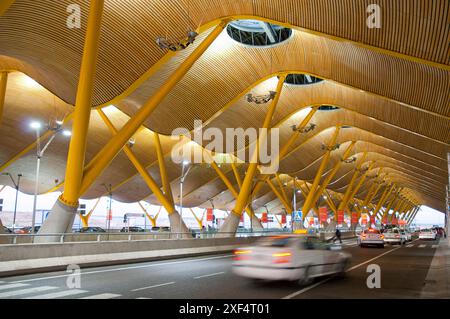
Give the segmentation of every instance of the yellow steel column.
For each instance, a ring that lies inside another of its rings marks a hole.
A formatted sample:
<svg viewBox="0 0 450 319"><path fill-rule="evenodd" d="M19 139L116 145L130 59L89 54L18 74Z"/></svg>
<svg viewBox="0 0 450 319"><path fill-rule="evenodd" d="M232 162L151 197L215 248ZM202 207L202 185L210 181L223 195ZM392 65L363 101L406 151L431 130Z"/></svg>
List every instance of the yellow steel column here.
<svg viewBox="0 0 450 319"><path fill-rule="evenodd" d="M248 168L238 197L234 208L231 213L239 217L241 216L243 209L247 204L248 199L250 194L254 177L257 171L260 145L261 141L265 141L272 118L281 95L286 75L282 73L279 77L275 98L273 100L267 112L263 125L263 129L256 143L257 143L256 147L252 155L251 162Z"/></svg>
<svg viewBox="0 0 450 319"><path fill-rule="evenodd" d="M378 214L381 208L385 203L387 199L394 189L395 188L395 184L393 182L392 185L387 185L378 202L375 208L374 213L376 215Z"/></svg>
<svg viewBox="0 0 450 319"><path fill-rule="evenodd" d="M302 208L304 218L309 212L309 211L313 205L315 206L314 198L316 197L316 192L321 178L324 170L328 164L331 154L332 150L332 146L336 143L338 135L339 135L340 127L336 125L335 131L328 145L328 149L323 156L321 164L318 170L314 179L308 195L306 199Z"/></svg>
<svg viewBox="0 0 450 319"><path fill-rule="evenodd" d="M342 210L346 208L348 202L352 197L350 196L353 186L354 182L355 183L359 173L359 171L361 167L364 163L364 161L367 155L367 152L364 152L357 166L350 182L346 189L346 191L343 198L338 207L338 210Z"/></svg>
<svg viewBox="0 0 450 319"><path fill-rule="evenodd" d="M154 139L157 152L157 155L160 172L161 179L165 196L173 203L173 196L169 179L168 178L165 162L159 135L158 133L154 132Z"/></svg>
<svg viewBox="0 0 450 319"><path fill-rule="evenodd" d="M404 205L404 200L402 199L400 199L395 206L392 211L392 213L389 219L389 221L392 221L392 217L394 216L397 211L398 213L398 209ZM389 213L389 210L388 210L384 213L387 214ZM387 216L389 216L388 214Z"/></svg>
<svg viewBox="0 0 450 319"><path fill-rule="evenodd" d="M176 210L172 201L169 200L163 193L157 184L145 168L139 161L128 145L123 146L123 150L136 169L142 177L151 191L152 191L162 205L167 211L169 215L175 212ZM97 111L105 123L113 134L117 134L117 129L113 125L107 117L102 110L98 109Z"/></svg>
<svg viewBox="0 0 450 319"><path fill-rule="evenodd" d="M342 159L337 161L337 162L329 173L328 175L318 188L317 191L314 192L313 197L312 203L316 203L319 198L322 194L325 189L331 181L339 169L343 161L347 159L350 155L356 143L354 140L347 148L344 153ZM328 196L327 198L327 203L328 201Z"/></svg>
<svg viewBox="0 0 450 319"><path fill-rule="evenodd" d="M277 189L273 183L269 178L266 182L270 187L273 192L283 205L288 213L291 214L293 210L292 211L292 207L289 202L287 202L285 198L283 196Z"/></svg>
<svg viewBox="0 0 450 319"><path fill-rule="evenodd" d="M89 13L89 18L82 60L74 114L74 119L72 129L72 135L69 148L66 170L64 191L59 200L68 206L77 207L80 194L81 183L83 178L83 171L85 159L86 141L89 124L96 66L99 44L100 33L102 16L104 4L104 0L90 1L91 7Z"/></svg>
<svg viewBox="0 0 450 319"><path fill-rule="evenodd" d="M325 188L326 198L327 199L325 199L332 211L335 213L337 212L337 208L336 205L335 205L330 193Z"/></svg>
<svg viewBox="0 0 450 319"><path fill-rule="evenodd" d="M286 203L290 203L291 201L289 200L282 183L278 173L276 173L275 176L280 189L281 193L280 193L284 199Z"/></svg>
<svg viewBox="0 0 450 319"><path fill-rule="evenodd" d="M232 168L236 181L238 184L239 188L243 187L242 186L242 180L240 176L238 171L234 162L231 163Z"/></svg>
<svg viewBox="0 0 450 319"><path fill-rule="evenodd" d="M350 195L350 198L354 198L356 194L359 190L363 184L366 179L368 173L372 168L375 163L376 162L372 162L369 166L367 170L363 173L357 185L355 186ZM347 203L345 203L345 205L343 209L348 209L347 205L349 204Z"/></svg>
<svg viewBox="0 0 450 319"><path fill-rule="evenodd" d="M158 211L156 215L153 217L151 216L140 202L138 202L138 203L140 207L143 211L148 219L149 219L152 225L152 227L156 227L157 225L157 219L161 211L162 207L163 206L160 206Z"/></svg>
<svg viewBox="0 0 450 319"><path fill-rule="evenodd" d="M118 132L115 137L111 139L85 168L83 181L81 189L81 193L87 190L90 186L108 165L144 122L152 113L164 98L169 94L172 89L184 76L220 34L228 23L228 19L220 22L218 26L202 41L187 59L183 62L157 91Z"/></svg>
<svg viewBox="0 0 450 319"><path fill-rule="evenodd" d="M89 212L89 213L84 216L80 214L79 215L80 219L82 223L83 227L88 227L89 225L89 220L92 214L95 210L99 203L101 199L101 197L99 197L93 207Z"/></svg>
<svg viewBox="0 0 450 319"><path fill-rule="evenodd" d="M1 0L0 3L0 16L2 16L10 7L15 1L16 0Z"/></svg>
<svg viewBox="0 0 450 319"><path fill-rule="evenodd" d="M301 134L299 131L295 131L291 136L289 139L283 146L279 153L278 157L278 161L280 161L285 157L289 150L289 149ZM298 126L300 128L302 128L306 126L312 118L313 116L316 112L318 108L319 107L313 107L311 110ZM257 182L252 192L253 196L257 194L260 190L264 184L265 181L271 177L269 175L265 175L261 180Z"/></svg>
<svg viewBox="0 0 450 319"><path fill-rule="evenodd" d="M2 121L3 115L4 107L6 92L7 83L8 77L8 73L6 72L1 72L0 75L0 126Z"/></svg>

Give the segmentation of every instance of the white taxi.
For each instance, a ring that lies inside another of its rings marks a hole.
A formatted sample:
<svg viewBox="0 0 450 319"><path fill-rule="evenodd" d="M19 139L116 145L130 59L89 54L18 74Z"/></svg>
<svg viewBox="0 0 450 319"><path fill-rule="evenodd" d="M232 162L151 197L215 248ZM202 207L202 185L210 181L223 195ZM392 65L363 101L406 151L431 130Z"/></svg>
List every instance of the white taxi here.
<svg viewBox="0 0 450 319"><path fill-rule="evenodd" d="M317 237L307 236L283 235L285 236L266 237L261 239L252 246L241 248L234 251L233 272L237 275L251 279L280 280L299 281L300 284L306 284L316 277L334 274L344 275L351 258L350 254L342 251L342 247L339 245L330 244L320 241Z"/></svg>
<svg viewBox="0 0 450 319"><path fill-rule="evenodd" d="M357 243L358 243L360 247L373 246L384 247L384 236L379 230L371 228L365 230L361 233L357 239Z"/></svg>
<svg viewBox="0 0 450 319"><path fill-rule="evenodd" d="M433 229L421 229L419 235L419 239L424 240L436 240L437 234Z"/></svg>

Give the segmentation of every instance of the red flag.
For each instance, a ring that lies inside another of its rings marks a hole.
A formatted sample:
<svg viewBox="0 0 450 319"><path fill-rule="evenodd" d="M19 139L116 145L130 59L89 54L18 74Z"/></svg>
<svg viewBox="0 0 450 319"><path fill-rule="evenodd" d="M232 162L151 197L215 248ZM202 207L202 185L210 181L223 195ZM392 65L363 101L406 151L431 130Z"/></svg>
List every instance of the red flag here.
<svg viewBox="0 0 450 319"><path fill-rule="evenodd" d="M310 226L314 225L314 217L309 217L309 224Z"/></svg>
<svg viewBox="0 0 450 319"><path fill-rule="evenodd" d="M266 223L268 222L268 218L267 213L263 213L262 216L261 221L262 223Z"/></svg>
<svg viewBox="0 0 450 319"><path fill-rule="evenodd" d="M382 223L386 225L387 223L388 225L388 217L387 216L383 216L382 221Z"/></svg>
<svg viewBox="0 0 450 319"><path fill-rule="evenodd" d="M362 225L366 225L367 223L367 214L362 214L362 218L361 223Z"/></svg>
<svg viewBox="0 0 450 319"><path fill-rule="evenodd" d="M371 224L375 224L375 215L371 215L373 216L370 216L370 220Z"/></svg>
<svg viewBox="0 0 450 319"><path fill-rule="evenodd" d="M353 224L357 224L358 222L358 213L356 212L352 212L351 217L351 223Z"/></svg>
<svg viewBox="0 0 450 319"><path fill-rule="evenodd" d="M319 210L319 218L320 222L326 222L328 218L328 212L326 207L320 207Z"/></svg>
<svg viewBox="0 0 450 319"><path fill-rule="evenodd" d="M207 208L207 220L208 222L212 222L214 217L213 216L213 209L211 208Z"/></svg>
<svg viewBox="0 0 450 319"><path fill-rule="evenodd" d="M398 225L398 219L394 217L393 216L391 223L393 225Z"/></svg>
<svg viewBox="0 0 450 319"><path fill-rule="evenodd" d="M337 213L337 220L338 224L342 224L344 221L344 211L342 210L338 210Z"/></svg>
<svg viewBox="0 0 450 319"><path fill-rule="evenodd" d="M281 218L281 223L283 224L287 223L287 220L286 215L282 215Z"/></svg>

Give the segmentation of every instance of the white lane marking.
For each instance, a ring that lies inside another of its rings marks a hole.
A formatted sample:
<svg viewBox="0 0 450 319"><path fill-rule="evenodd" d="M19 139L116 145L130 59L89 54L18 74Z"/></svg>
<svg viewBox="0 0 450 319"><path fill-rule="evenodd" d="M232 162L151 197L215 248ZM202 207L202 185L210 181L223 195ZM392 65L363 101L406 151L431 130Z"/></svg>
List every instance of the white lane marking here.
<svg viewBox="0 0 450 319"><path fill-rule="evenodd" d="M2 298L13 297L22 295L29 294L51 290L57 289L57 287L47 286L41 286L39 287L35 287L24 289L17 290L6 292L0 293L0 298Z"/></svg>
<svg viewBox="0 0 450 319"><path fill-rule="evenodd" d="M424 248L427 246L423 244L422 244L417 247L419 248Z"/></svg>
<svg viewBox="0 0 450 319"><path fill-rule="evenodd" d="M209 277L220 275L225 274L225 272L218 272L216 273L205 275L194 277L194 279L199 279Z"/></svg>
<svg viewBox="0 0 450 319"><path fill-rule="evenodd" d="M151 299L153 298L143 297L137 297L139 298L135 298L139 300L140 299Z"/></svg>
<svg viewBox="0 0 450 319"><path fill-rule="evenodd" d="M134 292L143 290L155 288L163 286L171 285L175 283L176 282L169 282L167 283L159 284L146 287L139 288L131 290L132 291Z"/></svg>
<svg viewBox="0 0 450 319"><path fill-rule="evenodd" d="M300 290L282 298L283 299L290 299L310 290L326 282L332 278L330 277L329 277L317 283ZM399 249L402 248L401 246L390 250L371 259L347 269L346 272L348 272L358 268L379 258L383 256Z"/></svg>
<svg viewBox="0 0 450 319"><path fill-rule="evenodd" d="M414 244L409 244L405 247L410 248L411 248L415 246Z"/></svg>
<svg viewBox="0 0 450 319"><path fill-rule="evenodd" d="M435 249L439 247L439 245L432 245L432 248Z"/></svg>
<svg viewBox="0 0 450 319"><path fill-rule="evenodd" d="M0 285L0 290L5 290L10 289L19 288L27 286L29 286L28 284L16 283L14 284Z"/></svg>
<svg viewBox="0 0 450 319"><path fill-rule="evenodd" d="M193 262L210 260L228 258L234 255L225 255L223 256L202 258L186 260L170 262L161 263L144 265L133 266L127 267L108 269L92 271L88 272L81 272L81 275L87 275L101 273L130 270L134 269L147 268L161 266L171 265L176 264ZM16 283L31 282L35 281L53 279L62 278L67 277L72 275L70 274L63 275L59 275L46 277L42 277L22 280L14 281L10 283Z"/></svg>
<svg viewBox="0 0 450 319"><path fill-rule="evenodd" d="M52 293L41 295L34 296L25 298L23 299L53 299L71 296L80 294L85 293L86 293L89 291L74 289L70 290L68 290Z"/></svg>
<svg viewBox="0 0 450 319"><path fill-rule="evenodd" d="M328 278L327 278L317 283L300 290L282 298L283 299L290 299L310 290L330 280L331 278L332 277Z"/></svg>
<svg viewBox="0 0 450 319"><path fill-rule="evenodd" d="M78 299L110 299L122 296L118 294L104 293L102 294L100 294L84 297Z"/></svg>

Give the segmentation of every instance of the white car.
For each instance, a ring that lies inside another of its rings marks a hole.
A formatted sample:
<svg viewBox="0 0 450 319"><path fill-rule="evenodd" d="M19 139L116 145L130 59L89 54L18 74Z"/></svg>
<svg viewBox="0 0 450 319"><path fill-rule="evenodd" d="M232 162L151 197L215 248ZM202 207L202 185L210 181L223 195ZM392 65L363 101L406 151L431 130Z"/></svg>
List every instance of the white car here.
<svg viewBox="0 0 450 319"><path fill-rule="evenodd" d="M406 237L406 241L408 242L412 241L412 233L408 230L404 229L406 230L401 230Z"/></svg>
<svg viewBox="0 0 450 319"><path fill-rule="evenodd" d="M328 244L319 240L317 237L307 236L284 235L286 236L266 237L260 240L253 246L238 249L234 251L233 272L240 276L252 279L279 280L299 281L300 284L306 284L316 277L333 274L337 274L344 275L351 258L350 254L342 251L341 245Z"/></svg>
<svg viewBox="0 0 450 319"><path fill-rule="evenodd" d="M380 247L384 247L384 236L379 230L370 228L370 229L365 230L358 236L357 241L360 247L364 247L374 245Z"/></svg>
<svg viewBox="0 0 450 319"><path fill-rule="evenodd" d="M424 230L420 230L419 237L419 239L434 240L436 240L437 234L434 230L430 229L426 229Z"/></svg>
<svg viewBox="0 0 450 319"><path fill-rule="evenodd" d="M386 243L393 244L397 244L404 245L407 241L407 237L404 231L402 231L397 228L393 228L395 229L389 229L387 230L383 233L384 237L384 242Z"/></svg>

